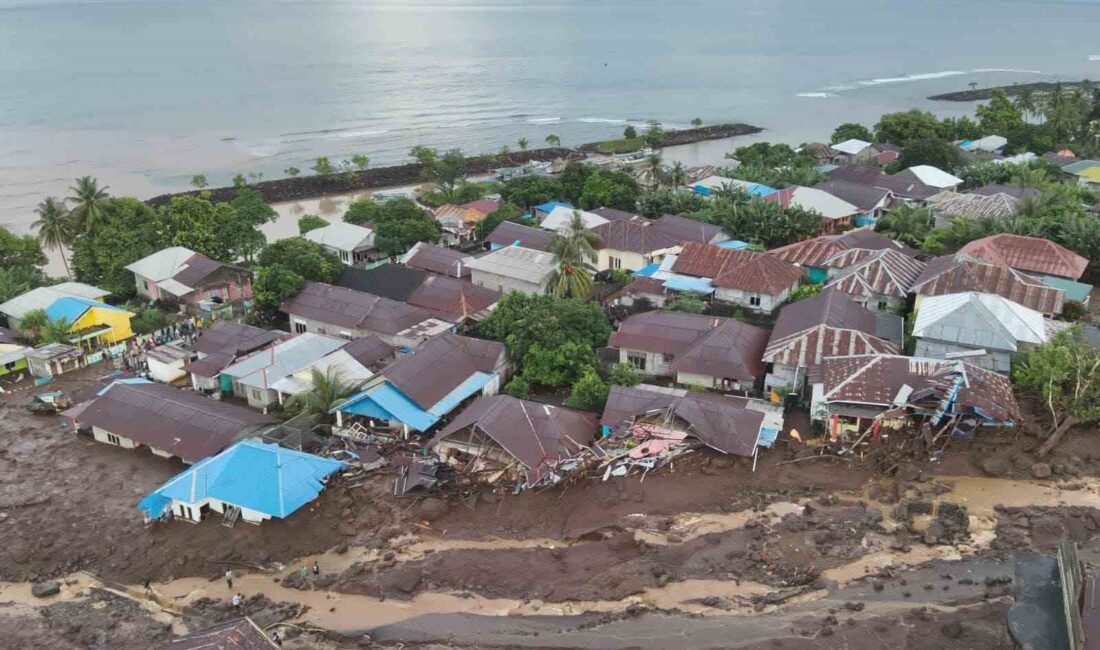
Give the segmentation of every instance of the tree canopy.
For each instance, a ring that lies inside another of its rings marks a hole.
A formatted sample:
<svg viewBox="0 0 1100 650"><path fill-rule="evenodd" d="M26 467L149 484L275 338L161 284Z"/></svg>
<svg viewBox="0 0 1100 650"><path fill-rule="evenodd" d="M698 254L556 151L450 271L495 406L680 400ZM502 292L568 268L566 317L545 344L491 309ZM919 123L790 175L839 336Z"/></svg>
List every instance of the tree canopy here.
<svg viewBox="0 0 1100 650"><path fill-rule="evenodd" d="M523 223L523 212L512 203L505 202L496 210L489 214L475 225L473 236L475 240L483 240L489 236L499 225L505 221L510 221L518 223Z"/></svg>
<svg viewBox="0 0 1100 650"><path fill-rule="evenodd" d="M298 220L298 229L300 235L304 235L310 231L325 227L329 225L328 221L317 215L308 214L301 216Z"/></svg>
<svg viewBox="0 0 1100 650"><path fill-rule="evenodd" d="M941 137L940 120L931 113L914 109L909 111L892 113L883 115L875 126L875 141L893 144L904 147L911 141L918 140L937 139Z"/></svg>
<svg viewBox="0 0 1100 650"><path fill-rule="evenodd" d="M551 201L562 199L565 194L563 185L559 180L538 176L526 176L507 181L501 188L501 196L505 201L513 204L524 210L529 211L535 206Z"/></svg>
<svg viewBox="0 0 1100 650"><path fill-rule="evenodd" d="M399 255L404 253L416 242L438 242L442 234L442 227L429 212L421 208L412 200L405 198L395 198L384 202L374 216L375 248L388 255Z"/></svg>
<svg viewBox="0 0 1100 650"><path fill-rule="evenodd" d="M626 172L604 169L597 169L588 175L585 181L577 204L584 209L593 209L603 207L608 207L631 212L635 210L637 199L640 193L640 189L633 176Z"/></svg>
<svg viewBox="0 0 1100 650"><path fill-rule="evenodd" d="M850 122L839 125L833 132L830 142L832 144L837 144L851 139L855 139L870 142L874 141L874 136L870 129L860 124Z"/></svg>

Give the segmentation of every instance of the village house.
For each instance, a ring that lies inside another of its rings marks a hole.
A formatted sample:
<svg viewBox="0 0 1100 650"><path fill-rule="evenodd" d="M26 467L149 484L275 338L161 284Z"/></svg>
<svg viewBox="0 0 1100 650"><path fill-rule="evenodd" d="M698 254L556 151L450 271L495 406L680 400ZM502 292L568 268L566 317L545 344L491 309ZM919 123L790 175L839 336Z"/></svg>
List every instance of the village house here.
<svg viewBox="0 0 1100 650"><path fill-rule="evenodd" d="M671 268L672 273L709 279L714 291L714 299L760 313L770 313L788 300L791 292L800 285L803 277L801 269L777 257L747 250L739 250L688 242L679 252Z"/></svg>
<svg viewBox="0 0 1100 650"><path fill-rule="evenodd" d="M696 194L705 197L710 197L720 192L738 189L744 191L752 197L763 197L773 193L777 190L761 183L757 183L715 175L711 175L692 182L687 187Z"/></svg>
<svg viewBox="0 0 1100 650"><path fill-rule="evenodd" d="M592 232L600 238L596 247L598 256L596 268L601 271L622 269L635 271L663 258L668 253L678 251L682 242L662 230L657 222L614 220L593 228Z"/></svg>
<svg viewBox="0 0 1100 650"><path fill-rule="evenodd" d="M880 151L873 143L853 138L830 146L833 152L831 162L839 164L843 163L848 164L876 162Z"/></svg>
<svg viewBox="0 0 1100 650"><path fill-rule="evenodd" d="M960 252L987 263L1007 266L1022 272L1040 276L1047 276L1075 280L1080 279L1088 267L1089 260L1047 239L1006 233L1002 233L972 241L965 245Z"/></svg>
<svg viewBox="0 0 1100 650"><path fill-rule="evenodd" d="M667 300L667 292L664 286L664 280L643 276L636 276L621 289L608 296L606 300L607 304L613 304L632 307L642 300L648 301L650 306L659 308L664 306Z"/></svg>
<svg viewBox="0 0 1100 650"><path fill-rule="evenodd" d="M154 454L166 458L177 457L186 463L195 463L222 450L237 441L255 434L261 429L275 422L273 418L246 408L210 399L198 393L140 379L115 380L90 400L66 410L63 414L73 420L76 429L90 428L95 441L130 449L145 446Z"/></svg>
<svg viewBox="0 0 1100 650"><path fill-rule="evenodd" d="M466 264L475 258L457 250L439 246L425 242L417 242L403 255L399 257L399 262L408 267L454 278L469 278L471 274Z"/></svg>
<svg viewBox="0 0 1100 650"><path fill-rule="evenodd" d="M1064 303L1064 292L1060 289L1047 285L1038 278L1015 270L1008 266L984 263L962 252L951 255L942 256L929 261L912 285L909 290L916 295L914 309L919 310L926 297L967 292L978 292L997 295L1049 316L1061 314Z"/></svg>
<svg viewBox="0 0 1100 650"><path fill-rule="evenodd" d="M1020 200L1009 194L1003 193L988 195L958 193L954 191L945 191L928 198L926 202L934 215L935 228L945 228L955 219L1003 220L1019 214Z"/></svg>
<svg viewBox="0 0 1100 650"><path fill-rule="evenodd" d="M61 298L72 297L102 302L109 292L83 283L75 282L63 282L58 284L45 287L39 287L23 293L0 304L0 311L7 319L9 330L16 332L21 332L20 324L24 316L29 312L39 310L44 310Z"/></svg>
<svg viewBox="0 0 1100 650"><path fill-rule="evenodd" d="M346 268L337 281L338 286L422 309L431 317L454 324L460 324L467 320L481 320L501 298L500 293L492 289L475 285L468 281L398 264L384 264L370 269Z"/></svg>
<svg viewBox="0 0 1100 650"><path fill-rule="evenodd" d="M536 222L540 222L557 208L565 208L569 210L573 210L574 206L566 202L554 201L553 200L536 206L532 209L532 215Z"/></svg>
<svg viewBox="0 0 1100 650"><path fill-rule="evenodd" d="M609 222L606 218L592 212L561 206L552 209L540 223L542 229L562 235L569 227L575 215L579 215L584 225L585 229L589 230Z"/></svg>
<svg viewBox="0 0 1100 650"><path fill-rule="evenodd" d="M893 175L897 178L916 183L939 190L956 190L963 184L963 180L949 173L930 165L917 165L906 169Z"/></svg>
<svg viewBox="0 0 1100 650"><path fill-rule="evenodd" d="M629 212L613 208L603 207L592 210L591 212L608 220L609 222L622 221L644 222L648 220L643 216Z"/></svg>
<svg viewBox="0 0 1100 650"><path fill-rule="evenodd" d="M447 232L452 233L457 241L468 239L478 223L500 208L503 203L500 199L492 198L483 198L460 205L450 204L445 204L434 210L433 214Z"/></svg>
<svg viewBox="0 0 1100 650"><path fill-rule="evenodd" d="M352 395L334 409L337 417L337 435L354 435L354 431L379 430L407 436L410 431L426 431L467 399L475 395L494 396L511 373L504 346L498 342L471 338L447 332L438 336L411 353L400 357L380 371L358 392Z"/></svg>
<svg viewBox="0 0 1100 650"><path fill-rule="evenodd" d="M383 367L394 360L396 349L374 336L348 342L334 351L309 364L297 371L273 382L271 386L276 392L280 405L285 405L288 399L313 389L314 385L313 378L315 373L334 379L349 390L357 390Z"/></svg>
<svg viewBox="0 0 1100 650"><path fill-rule="evenodd" d="M961 360L945 360L884 354L831 357L824 361L819 382L814 385L811 412L812 419L827 422L826 428L831 437L862 433L872 426L877 439L879 430L899 428L913 417L924 418L932 427L940 427L942 419L953 418L964 431L979 426L1010 426L1019 420L1020 414L1011 384L1006 377Z"/></svg>
<svg viewBox="0 0 1100 650"><path fill-rule="evenodd" d="M70 324L67 342L86 350L93 350L119 343L132 337L131 320L134 314L124 309L92 299L68 296L57 299L44 310L50 322L66 322Z"/></svg>
<svg viewBox="0 0 1100 650"><path fill-rule="evenodd" d="M306 332L297 335L241 358L221 371L222 383L231 383L233 396L246 400L251 407L265 411L279 402L279 396L274 386L279 381L309 367L317 361L345 345L348 340L314 333Z"/></svg>
<svg viewBox="0 0 1100 650"><path fill-rule="evenodd" d="M0 345L0 376L7 376L27 369L27 354L33 351L33 348L21 345L17 343L3 342Z"/></svg>
<svg viewBox="0 0 1100 650"><path fill-rule="evenodd" d="M124 267L134 273L138 295L195 316L224 318L248 311L251 307L252 293L252 274L246 269L214 260L183 247L168 247Z"/></svg>
<svg viewBox="0 0 1100 650"><path fill-rule="evenodd" d="M825 263L830 267L842 269L825 285L850 295L852 300L874 311L896 313L903 313L912 286L924 268L924 263L897 250L891 249L870 250L866 249L849 249L837 253Z"/></svg>
<svg viewBox="0 0 1100 650"><path fill-rule="evenodd" d="M258 524L271 519L284 519L319 496L329 476L348 466L342 461L321 457L253 439L241 441L218 454L202 461L183 471L142 499L138 506L149 519L159 519L167 513L180 520L198 524L210 512L221 514L226 525L232 526L239 518L247 523Z"/></svg>
<svg viewBox="0 0 1100 650"><path fill-rule="evenodd" d="M221 379L223 370L241 357L271 344L290 335L284 332L272 331L230 321L219 320L204 329L192 344L191 350L195 355L196 359L184 365L184 370L190 374L192 386L197 390L208 393L216 392L231 393L232 389L231 377L224 376L224 384Z"/></svg>
<svg viewBox="0 0 1100 650"><path fill-rule="evenodd" d="M168 343L161 345L145 352L145 356L150 378L154 381L167 384L173 383L180 379L187 377L188 373L184 366L192 360L194 353L177 345Z"/></svg>
<svg viewBox="0 0 1100 650"><path fill-rule="evenodd" d="M47 344L26 353L25 357L28 370L33 376L43 378L57 376L84 366L84 355L77 347L57 342Z"/></svg>
<svg viewBox="0 0 1100 650"><path fill-rule="evenodd" d="M755 458L760 446L771 447L783 425L783 407L762 400L719 394L659 388L642 384L634 387L612 386L600 421L604 432L630 431L635 436L658 438L645 445L666 445L690 436L721 453Z"/></svg>
<svg viewBox="0 0 1100 650"><path fill-rule="evenodd" d="M765 201L776 203L785 210L794 207L815 212L822 217L822 231L826 233L834 233L839 228L843 229L852 227L860 211L857 207L850 203L819 189L799 186L791 186L764 197Z"/></svg>
<svg viewBox="0 0 1100 650"><path fill-rule="evenodd" d="M874 312L860 305L844 293L835 289L825 289L818 295L792 303L781 309L761 360L772 366L765 379L765 386L772 389L783 388L796 392L802 389L809 375L811 384L816 377L823 359L831 356L876 353L897 353L900 349L903 337L904 319L892 314Z"/></svg>
<svg viewBox="0 0 1100 650"><path fill-rule="evenodd" d="M972 140L963 140L959 143L959 147L965 151L970 152L978 152L992 154L1000 154L1008 142L1007 138L997 135L989 135L978 139Z"/></svg>
<svg viewBox="0 0 1100 650"><path fill-rule="evenodd" d="M1025 198L1041 196L1041 191L1034 188L1027 188L1001 184L991 183L969 190L970 194L985 196L992 196L1002 194L1021 200Z"/></svg>
<svg viewBox="0 0 1100 650"><path fill-rule="evenodd" d="M368 225L358 225L342 222L333 222L326 226L310 230L301 236L304 239L320 245L327 251L336 255L344 265L353 266L369 260L374 249L374 229Z"/></svg>
<svg viewBox="0 0 1100 650"><path fill-rule="evenodd" d="M998 295L974 292L967 292L925 297L917 310L912 332L916 345L915 355L939 359L961 359L983 368L1003 373L1010 372L1012 357L1030 345L1041 345L1057 332L1069 327L1070 323L1046 319L1042 314Z"/></svg>
<svg viewBox="0 0 1100 650"><path fill-rule="evenodd" d="M854 249L879 250L894 250L911 257L916 257L917 251L868 228L862 228L835 235L823 235L815 238L794 243L767 251L766 254L778 257L805 270L808 279L813 283L822 283L842 267L830 266L831 260L835 263L847 261L844 257L837 257L838 253Z"/></svg>
<svg viewBox="0 0 1100 650"><path fill-rule="evenodd" d="M931 196L942 191L938 188L930 186L911 176L887 175L879 168L863 165L842 165L825 172L831 180L842 180L890 191L895 199L902 202L921 204Z"/></svg>
<svg viewBox="0 0 1100 650"><path fill-rule="evenodd" d="M721 227L697 220L675 215L665 214L657 220L654 226L671 239L684 243L692 242L704 244L712 244L719 245L732 239Z"/></svg>
<svg viewBox="0 0 1100 650"><path fill-rule="evenodd" d="M309 281L299 293L280 304L280 310L288 315L292 332L298 334L309 332L338 337L348 340L375 335L392 346L414 348L425 340L452 327L451 323L433 317L426 310L401 302L351 289Z"/></svg>
<svg viewBox="0 0 1100 650"><path fill-rule="evenodd" d="M505 395L478 398L457 415L431 439L429 447L440 460L454 466L463 474L483 473L489 483L495 482L502 476L508 476L511 482L520 477L525 485L532 485L552 475L559 463L575 455L596 437L598 428L596 416L586 412L533 402Z"/></svg>
<svg viewBox="0 0 1100 650"><path fill-rule="evenodd" d="M815 187L855 206L861 213L852 221L856 227L860 227L874 224L894 202L894 197L890 190L864 185L840 179L818 183Z"/></svg>
<svg viewBox="0 0 1100 650"><path fill-rule="evenodd" d="M667 377L682 385L700 386L725 391L752 391L766 368L760 360L767 342L768 333L763 329L729 318L665 311L651 311L632 315L622 322L617 331L611 335L608 346L617 350L619 363L630 364L646 377Z"/></svg>
<svg viewBox="0 0 1100 650"><path fill-rule="evenodd" d="M1090 187L1093 189L1100 189L1100 161L1090 160L1075 160L1061 167L1062 173L1084 187Z"/></svg>
<svg viewBox="0 0 1100 650"><path fill-rule="evenodd" d="M476 259L468 265L472 273L471 280L474 285L495 290L503 294L513 291L538 295L545 294L548 290L550 282L558 268L556 257L549 253L513 245L501 248Z"/></svg>
<svg viewBox="0 0 1100 650"><path fill-rule="evenodd" d="M516 246L539 251L547 251L556 234L538 228L534 228L510 221L504 221L496 227L486 240L491 251L508 246Z"/></svg>

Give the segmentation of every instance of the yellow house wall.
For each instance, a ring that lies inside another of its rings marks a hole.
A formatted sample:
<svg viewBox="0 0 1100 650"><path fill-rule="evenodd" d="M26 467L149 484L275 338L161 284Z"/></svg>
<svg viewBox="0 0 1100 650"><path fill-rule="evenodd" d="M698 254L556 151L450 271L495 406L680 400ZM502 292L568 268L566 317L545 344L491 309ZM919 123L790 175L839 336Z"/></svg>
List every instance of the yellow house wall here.
<svg viewBox="0 0 1100 650"><path fill-rule="evenodd" d="M113 343L133 337L130 321L132 313L110 309L90 308L73 324L71 330L76 331L96 326L107 325L112 327L113 331L105 337L108 342Z"/></svg>

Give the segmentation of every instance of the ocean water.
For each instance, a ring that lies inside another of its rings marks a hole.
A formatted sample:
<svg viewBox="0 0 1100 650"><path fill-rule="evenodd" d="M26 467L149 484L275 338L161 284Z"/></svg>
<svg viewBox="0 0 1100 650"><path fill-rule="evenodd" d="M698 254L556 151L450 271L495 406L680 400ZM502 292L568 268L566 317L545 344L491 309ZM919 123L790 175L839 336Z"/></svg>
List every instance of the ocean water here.
<svg viewBox="0 0 1100 650"><path fill-rule="evenodd" d="M146 196L185 188L192 174L205 173L213 184L223 184L237 172L276 177L291 164L305 171L317 156L369 155L374 165L402 162L415 144L478 152L513 147L522 136L538 147L553 132L567 145L616 136L626 124L656 120L673 129L699 117L707 122L742 121L765 127L764 138L797 143L826 137L835 124L852 119L870 124L883 112L919 106L947 115L969 112L973 106L926 102L926 95L980 85L1100 76L1100 0L294 0L0 0L0 225L26 231L34 205L46 194L64 194L73 177L92 173L115 192ZM671 155L690 163L715 162L737 141L677 148Z"/></svg>

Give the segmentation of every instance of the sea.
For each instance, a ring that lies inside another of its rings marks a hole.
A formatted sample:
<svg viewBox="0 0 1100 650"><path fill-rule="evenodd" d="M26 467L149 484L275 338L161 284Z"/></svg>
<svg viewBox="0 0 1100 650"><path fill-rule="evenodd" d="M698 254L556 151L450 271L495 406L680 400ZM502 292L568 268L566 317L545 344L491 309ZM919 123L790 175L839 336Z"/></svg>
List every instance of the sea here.
<svg viewBox="0 0 1100 650"><path fill-rule="evenodd" d="M717 163L734 147L762 138L794 144L827 138L835 124L852 120L871 125L881 113L917 107L948 116L970 113L974 105L929 102L927 95L977 86L1100 76L1100 0L0 0L0 226L27 232L35 205L46 195L64 196L74 177L92 174L115 193L145 197L186 188L193 175L203 173L212 185L226 184L237 173L272 179L291 166L307 171L315 157L369 156L373 166L406 162L414 144L492 153L526 138L531 147L544 146L546 135L557 134L566 146L618 136L627 124L684 128L696 117L708 123L739 121L766 128L764 134L670 149L665 157L691 164Z"/></svg>

